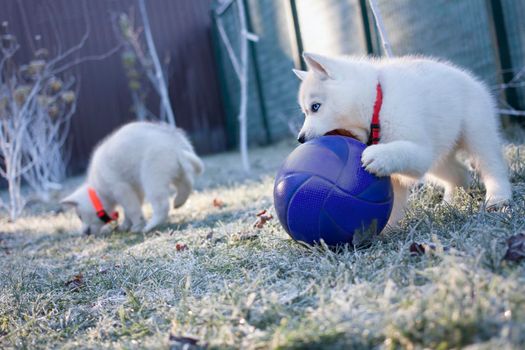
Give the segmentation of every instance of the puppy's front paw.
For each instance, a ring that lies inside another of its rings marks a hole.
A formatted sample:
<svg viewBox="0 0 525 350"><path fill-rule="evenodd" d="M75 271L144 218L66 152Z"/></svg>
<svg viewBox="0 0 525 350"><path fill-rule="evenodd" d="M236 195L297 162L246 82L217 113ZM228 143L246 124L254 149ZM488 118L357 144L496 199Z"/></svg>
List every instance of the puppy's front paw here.
<svg viewBox="0 0 525 350"><path fill-rule="evenodd" d="M383 145L373 145L366 148L363 153L361 160L364 168L369 172L378 176L386 176L390 175L395 172L394 165L394 160L385 150Z"/></svg>
<svg viewBox="0 0 525 350"><path fill-rule="evenodd" d="M147 233L151 231L156 227L158 226L158 223L156 223L149 221L142 230L142 233Z"/></svg>
<svg viewBox="0 0 525 350"><path fill-rule="evenodd" d="M126 232L126 231L130 230L130 229L132 225L131 221L126 218L125 218L123 222L118 226L118 230L122 232Z"/></svg>
<svg viewBox="0 0 525 350"><path fill-rule="evenodd" d="M144 222L142 220L139 222L137 222L132 225L129 231L132 233L139 233L143 231L144 226Z"/></svg>
<svg viewBox="0 0 525 350"><path fill-rule="evenodd" d="M114 226L109 224L107 224L103 226L100 231L100 234L105 236L108 235L112 233L114 229Z"/></svg>

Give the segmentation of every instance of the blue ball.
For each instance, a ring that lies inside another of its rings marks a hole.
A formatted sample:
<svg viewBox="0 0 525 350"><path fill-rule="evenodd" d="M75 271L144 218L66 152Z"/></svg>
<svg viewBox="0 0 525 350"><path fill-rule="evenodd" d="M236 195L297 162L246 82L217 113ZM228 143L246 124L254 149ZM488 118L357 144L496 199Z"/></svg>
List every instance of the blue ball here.
<svg viewBox="0 0 525 350"><path fill-rule="evenodd" d="M329 246L336 246L353 242L354 235L371 238L385 227L392 209L393 201L393 192L389 177L377 177L364 169L361 164L361 155L366 147L363 143L348 137L334 135L316 138L297 147L287 158L277 174L274 187L274 204L279 221L293 239L309 244L319 243L321 239Z"/></svg>

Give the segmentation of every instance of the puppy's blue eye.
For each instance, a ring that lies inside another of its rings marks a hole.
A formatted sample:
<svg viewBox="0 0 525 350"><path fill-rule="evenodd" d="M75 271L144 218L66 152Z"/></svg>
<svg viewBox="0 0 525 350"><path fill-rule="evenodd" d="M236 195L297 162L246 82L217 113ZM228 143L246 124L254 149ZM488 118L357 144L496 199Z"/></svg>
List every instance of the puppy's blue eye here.
<svg viewBox="0 0 525 350"><path fill-rule="evenodd" d="M311 111L315 113L316 112L320 109L321 105L320 103L313 103L311 106Z"/></svg>

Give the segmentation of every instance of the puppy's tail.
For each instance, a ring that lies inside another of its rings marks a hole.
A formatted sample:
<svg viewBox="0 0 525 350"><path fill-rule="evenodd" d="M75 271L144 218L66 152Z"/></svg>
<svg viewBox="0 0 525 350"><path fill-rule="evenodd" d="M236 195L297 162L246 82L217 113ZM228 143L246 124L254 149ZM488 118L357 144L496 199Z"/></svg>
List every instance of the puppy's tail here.
<svg viewBox="0 0 525 350"><path fill-rule="evenodd" d="M191 166L192 168L192 172L197 175L201 175L203 173L204 169L204 165L202 161L195 153L190 151L184 150L182 153ZM185 167L185 171L190 171L190 169L187 169L185 165L186 162L183 162L183 167Z"/></svg>
<svg viewBox="0 0 525 350"><path fill-rule="evenodd" d="M184 204L188 198L192 191L193 186L194 182L194 176L202 174L204 170L204 165L200 158L193 152L187 150L183 150L180 158L179 163L182 169L179 179L176 186L177 187L177 191L174 202L174 207L178 208Z"/></svg>

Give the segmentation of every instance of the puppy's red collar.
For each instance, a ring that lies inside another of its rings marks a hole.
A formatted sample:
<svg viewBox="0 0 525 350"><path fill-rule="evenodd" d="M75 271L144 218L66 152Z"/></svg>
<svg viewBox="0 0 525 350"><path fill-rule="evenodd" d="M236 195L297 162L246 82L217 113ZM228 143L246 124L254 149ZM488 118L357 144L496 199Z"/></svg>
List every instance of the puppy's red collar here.
<svg viewBox="0 0 525 350"><path fill-rule="evenodd" d="M102 203L96 192L92 187L88 187L88 194L92 204L96 212L97 217L104 223L108 223L115 220L118 220L118 212L115 212L110 216L104 208Z"/></svg>
<svg viewBox="0 0 525 350"><path fill-rule="evenodd" d="M380 137L380 112L382 104L383 97L382 88L379 82L376 87L376 99L374 105L372 120L371 124L369 140L368 141L368 145L374 145L379 143Z"/></svg>

